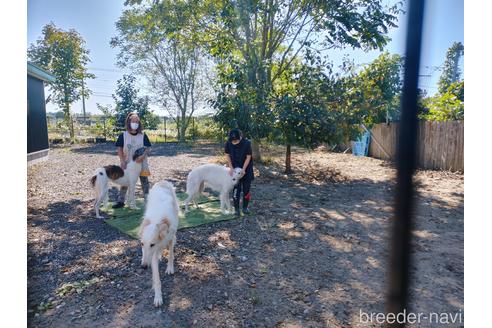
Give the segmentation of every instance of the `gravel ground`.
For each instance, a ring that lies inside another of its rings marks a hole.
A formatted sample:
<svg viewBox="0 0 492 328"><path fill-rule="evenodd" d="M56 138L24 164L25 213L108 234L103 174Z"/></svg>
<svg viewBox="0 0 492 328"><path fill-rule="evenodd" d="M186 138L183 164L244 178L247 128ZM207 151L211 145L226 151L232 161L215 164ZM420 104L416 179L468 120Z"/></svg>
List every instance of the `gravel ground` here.
<svg viewBox="0 0 492 328"><path fill-rule="evenodd" d="M154 309L150 271L139 268L140 254L139 243L95 218L92 210L93 198L88 180L96 167L118 162L113 144L97 144L52 149L49 161L28 167L28 327L249 327L376 327L380 325L360 321L360 312L369 313L383 312L389 224L391 220L395 171L389 163L375 159L336 153L293 151L294 174L285 177L281 169L281 150L265 149L265 165L256 165L256 177L252 187L252 215L239 219L178 231L175 261L176 274L164 277L165 264L160 266L164 305ZM415 177L418 184L417 213L413 239L413 280L410 312L458 313L463 311L463 200L464 196L463 175L447 172L419 171ZM222 162L221 147L213 144L200 144L190 148L168 143L154 146L150 164L152 172L151 183L165 178L171 180L183 191L186 175L193 167L208 162ZM110 200L116 199L116 189L111 189ZM437 326L422 321L419 327ZM445 327L463 326L452 324Z"/></svg>

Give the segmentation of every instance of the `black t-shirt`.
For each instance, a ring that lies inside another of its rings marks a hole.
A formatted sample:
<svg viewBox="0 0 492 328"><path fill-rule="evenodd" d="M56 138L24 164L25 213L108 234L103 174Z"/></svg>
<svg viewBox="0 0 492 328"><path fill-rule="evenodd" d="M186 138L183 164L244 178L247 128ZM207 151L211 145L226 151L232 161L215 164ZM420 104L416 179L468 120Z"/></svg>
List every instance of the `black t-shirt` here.
<svg viewBox="0 0 492 328"><path fill-rule="evenodd" d="M121 133L118 137L118 138L115 144L116 147L124 147L124 133ZM151 144L149 139L148 136L144 133L143 141L144 145L144 147L151 147Z"/></svg>
<svg viewBox="0 0 492 328"><path fill-rule="evenodd" d="M231 161L234 168L238 167L242 168L246 160L247 155L252 155L252 151L251 142L243 137L240 142L236 145L231 143L233 142L227 141L225 145L225 153L230 155ZM252 157L246 169L245 177L254 178L253 171L253 160Z"/></svg>

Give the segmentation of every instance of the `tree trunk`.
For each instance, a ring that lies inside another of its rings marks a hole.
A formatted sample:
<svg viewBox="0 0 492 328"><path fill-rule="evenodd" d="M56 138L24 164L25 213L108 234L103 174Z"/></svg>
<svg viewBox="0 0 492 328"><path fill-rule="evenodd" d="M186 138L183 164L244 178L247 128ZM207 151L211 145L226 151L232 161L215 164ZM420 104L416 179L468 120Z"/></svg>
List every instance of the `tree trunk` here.
<svg viewBox="0 0 492 328"><path fill-rule="evenodd" d="M261 160L261 155L259 141L256 139L252 139L252 158L256 161L260 162Z"/></svg>
<svg viewBox="0 0 492 328"><path fill-rule="evenodd" d="M69 129L69 133L71 141L74 141L75 138L74 133L74 129L73 120L70 111L70 107L69 103L65 103L65 106L64 111L66 123Z"/></svg>
<svg viewBox="0 0 492 328"><path fill-rule="evenodd" d="M291 164L291 145L289 144L287 144L286 149L285 167L285 173L288 174L292 173Z"/></svg>

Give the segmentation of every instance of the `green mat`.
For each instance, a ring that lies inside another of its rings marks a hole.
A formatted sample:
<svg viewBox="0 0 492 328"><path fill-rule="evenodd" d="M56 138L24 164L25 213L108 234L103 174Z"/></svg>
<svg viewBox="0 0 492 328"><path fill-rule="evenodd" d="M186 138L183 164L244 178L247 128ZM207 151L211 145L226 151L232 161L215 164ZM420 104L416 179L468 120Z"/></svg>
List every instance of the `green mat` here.
<svg viewBox="0 0 492 328"><path fill-rule="evenodd" d="M220 212L220 202L218 198L213 196L207 196L203 195L198 198L199 209L196 209L194 205L190 204L188 213L184 214L184 209L182 208L179 225L178 229L188 228L210 223L235 219L234 214L229 214L225 215ZM109 208L107 209L101 208L102 212L106 213L109 217L105 222L128 235L138 240L138 229L141 222L144 210L144 203L143 199L136 199L138 210L132 210L127 207L116 209ZM181 207L187 196L185 193L176 193Z"/></svg>

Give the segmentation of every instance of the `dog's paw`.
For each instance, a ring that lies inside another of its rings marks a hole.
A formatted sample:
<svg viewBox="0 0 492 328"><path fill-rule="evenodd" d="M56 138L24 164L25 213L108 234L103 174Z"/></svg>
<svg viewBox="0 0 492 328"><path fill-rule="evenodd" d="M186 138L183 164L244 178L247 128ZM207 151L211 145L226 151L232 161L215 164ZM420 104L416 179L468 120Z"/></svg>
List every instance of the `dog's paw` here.
<svg viewBox="0 0 492 328"><path fill-rule="evenodd" d="M174 267L172 266L168 266L165 272L165 273L170 275L173 274L174 274Z"/></svg>
<svg viewBox="0 0 492 328"><path fill-rule="evenodd" d="M162 295L155 295L154 300L154 305L155 307L159 307L163 304Z"/></svg>

